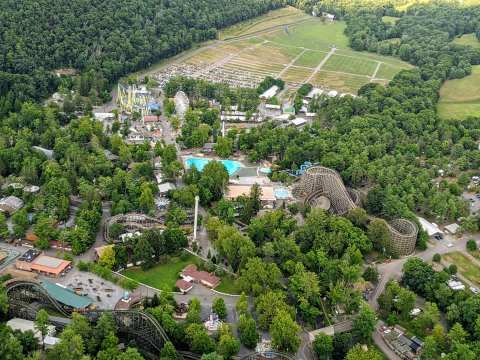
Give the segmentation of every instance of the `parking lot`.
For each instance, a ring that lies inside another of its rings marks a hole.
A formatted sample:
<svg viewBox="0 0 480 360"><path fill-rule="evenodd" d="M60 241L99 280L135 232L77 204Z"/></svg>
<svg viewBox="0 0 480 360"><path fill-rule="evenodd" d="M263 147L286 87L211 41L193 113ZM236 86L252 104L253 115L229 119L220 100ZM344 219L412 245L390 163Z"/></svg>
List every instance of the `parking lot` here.
<svg viewBox="0 0 480 360"><path fill-rule="evenodd" d="M114 309L117 302L124 295L124 290L118 286L107 281L91 273L86 272L82 272L76 269L73 269L67 273L65 277L55 279L56 282L76 291L77 293L85 295L91 298L97 307L103 309Z"/></svg>

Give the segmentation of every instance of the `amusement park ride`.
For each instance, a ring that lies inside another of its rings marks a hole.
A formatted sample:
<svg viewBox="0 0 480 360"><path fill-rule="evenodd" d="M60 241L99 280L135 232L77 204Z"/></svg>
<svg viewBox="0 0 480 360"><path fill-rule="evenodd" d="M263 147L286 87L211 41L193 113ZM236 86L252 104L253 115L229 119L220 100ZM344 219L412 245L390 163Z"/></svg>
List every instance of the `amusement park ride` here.
<svg viewBox="0 0 480 360"><path fill-rule="evenodd" d="M125 86L121 84L118 84L118 92L117 103L123 113L131 114L134 112L139 112L143 119L143 116L151 114L151 112L158 109L158 105L154 101L151 92L144 87L138 87L135 85L131 85Z"/></svg>

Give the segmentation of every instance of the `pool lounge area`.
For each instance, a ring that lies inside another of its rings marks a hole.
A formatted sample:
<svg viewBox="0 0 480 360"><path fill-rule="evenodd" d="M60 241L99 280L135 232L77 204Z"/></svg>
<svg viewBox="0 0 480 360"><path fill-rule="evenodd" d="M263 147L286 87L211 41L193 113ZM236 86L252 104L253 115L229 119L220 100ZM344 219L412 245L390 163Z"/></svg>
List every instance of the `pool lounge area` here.
<svg viewBox="0 0 480 360"><path fill-rule="evenodd" d="M228 172L229 176L232 176L244 166L238 161L225 159L221 160L217 160L209 158L195 157L188 157L184 159L185 167L188 169L192 167L192 166L196 167L198 171L203 171L204 167L211 161L218 161L222 163Z"/></svg>

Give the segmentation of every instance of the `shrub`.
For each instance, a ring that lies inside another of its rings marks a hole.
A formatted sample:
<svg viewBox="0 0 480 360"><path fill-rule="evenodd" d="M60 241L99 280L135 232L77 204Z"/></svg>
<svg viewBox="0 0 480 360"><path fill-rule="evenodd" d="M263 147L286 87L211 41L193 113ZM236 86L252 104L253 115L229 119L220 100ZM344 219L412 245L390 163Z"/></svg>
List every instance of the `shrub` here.
<svg viewBox="0 0 480 360"><path fill-rule="evenodd" d="M394 314L389 314L386 320L387 325L392 326L393 326L398 323L398 319L396 315Z"/></svg>
<svg viewBox="0 0 480 360"><path fill-rule="evenodd" d="M467 250L471 252L476 251L477 249L477 242L476 244L475 240L471 239L467 241L466 246Z"/></svg>
<svg viewBox="0 0 480 360"><path fill-rule="evenodd" d="M80 260L77 265L77 267L79 270L84 272L89 271L90 267L90 264L87 262Z"/></svg>
<svg viewBox="0 0 480 360"><path fill-rule="evenodd" d="M296 215L299 211L299 207L297 203L291 203L290 205L289 203L287 207L289 211L292 215Z"/></svg>
<svg viewBox="0 0 480 360"><path fill-rule="evenodd" d="M455 264L451 264L448 268L447 272L448 270L448 274L449 272L452 276L453 275L457 273L457 266Z"/></svg>
<svg viewBox="0 0 480 360"><path fill-rule="evenodd" d="M435 253L433 257L433 261L439 263L441 260L441 255L437 253Z"/></svg>
<svg viewBox="0 0 480 360"><path fill-rule="evenodd" d="M363 273L363 278L367 281L374 283L378 282L378 280L379 276L378 271L375 267L370 266L366 268L364 274Z"/></svg>

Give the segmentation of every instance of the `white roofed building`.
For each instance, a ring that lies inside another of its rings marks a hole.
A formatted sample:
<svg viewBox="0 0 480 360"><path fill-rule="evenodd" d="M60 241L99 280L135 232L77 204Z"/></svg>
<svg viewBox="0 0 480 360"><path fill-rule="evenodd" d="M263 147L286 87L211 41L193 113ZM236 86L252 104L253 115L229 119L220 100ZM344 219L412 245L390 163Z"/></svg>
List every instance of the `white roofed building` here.
<svg viewBox="0 0 480 360"><path fill-rule="evenodd" d="M434 223L432 223L421 217L417 217L418 220L422 228L426 233L427 231L428 236L433 236L437 234L443 234L443 231Z"/></svg>
<svg viewBox="0 0 480 360"><path fill-rule="evenodd" d="M332 90L328 92L327 95L329 97L336 97L338 95L338 91L334 90Z"/></svg>
<svg viewBox="0 0 480 360"><path fill-rule="evenodd" d="M24 204L23 200L15 196L7 196L9 197L2 198L0 201L0 211L5 213L12 214L21 209L24 205Z"/></svg>
<svg viewBox="0 0 480 360"><path fill-rule="evenodd" d="M298 126L302 126L306 124L307 122L308 121L303 118L298 118L300 117L296 118L292 120L291 119L291 124L298 127Z"/></svg>
<svg viewBox="0 0 480 360"><path fill-rule="evenodd" d="M457 233L460 229L460 227L457 223L453 223L446 226L445 225L445 230L449 233L453 235Z"/></svg>
<svg viewBox="0 0 480 360"><path fill-rule="evenodd" d="M263 93L260 96L261 99L269 99L273 97L278 93L279 89L280 88L276 85L275 85L271 87Z"/></svg>
<svg viewBox="0 0 480 360"><path fill-rule="evenodd" d="M324 92L324 90L318 88L314 88L304 97L308 99L312 99L316 96L319 96L323 94Z"/></svg>
<svg viewBox="0 0 480 360"><path fill-rule="evenodd" d="M167 182L158 185L159 191L160 194L164 194L171 190L174 190L176 187L173 183Z"/></svg>

